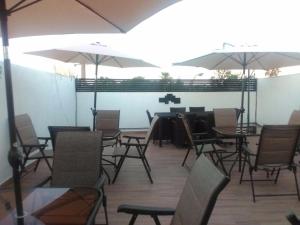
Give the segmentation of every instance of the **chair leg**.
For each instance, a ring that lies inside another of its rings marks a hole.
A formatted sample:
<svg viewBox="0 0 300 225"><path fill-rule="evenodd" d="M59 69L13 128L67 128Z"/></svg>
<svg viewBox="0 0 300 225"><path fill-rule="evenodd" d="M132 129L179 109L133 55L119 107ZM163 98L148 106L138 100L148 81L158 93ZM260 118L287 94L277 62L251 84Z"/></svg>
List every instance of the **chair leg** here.
<svg viewBox="0 0 300 225"><path fill-rule="evenodd" d="M105 217L105 224L108 225L109 224L108 221L107 204L107 198L105 194L103 196L103 205ZM104 191L102 187L103 192L104 194Z"/></svg>
<svg viewBox="0 0 300 225"><path fill-rule="evenodd" d="M293 172L294 174L296 187L298 199L300 201L299 186L298 186L297 171L297 167L295 166L291 169L293 169Z"/></svg>
<svg viewBox="0 0 300 225"><path fill-rule="evenodd" d="M40 162L40 159L38 159L36 163L34 169L34 171L35 173L37 169Z"/></svg>
<svg viewBox="0 0 300 225"><path fill-rule="evenodd" d="M108 180L108 184L112 183L111 182L110 176L109 175L107 171L103 166L102 169Z"/></svg>
<svg viewBox="0 0 300 225"><path fill-rule="evenodd" d="M125 159L125 156L121 156L121 158L119 160L115 174L115 175L113 179L112 183L115 183L115 181L119 173Z"/></svg>
<svg viewBox="0 0 300 225"><path fill-rule="evenodd" d="M117 166L114 178L113 179L112 183L114 183L119 173L121 168L128 153L130 147L128 146L126 149L125 153L123 153L125 154L120 157L122 158L120 158L118 163Z"/></svg>
<svg viewBox="0 0 300 225"><path fill-rule="evenodd" d="M188 148L187 152L181 165L181 166L185 166L184 165L190 152L191 148Z"/></svg>
<svg viewBox="0 0 300 225"><path fill-rule="evenodd" d="M158 215L154 215L150 216L152 217L155 223L155 225L161 225L161 224L157 216Z"/></svg>
<svg viewBox="0 0 300 225"><path fill-rule="evenodd" d="M135 222L137 217L137 214L133 214L130 220L129 225L134 225Z"/></svg>
<svg viewBox="0 0 300 225"><path fill-rule="evenodd" d="M146 158L142 156L141 155L141 159L145 169L148 177L151 183L152 185L153 183L153 182L150 172L147 167L146 162Z"/></svg>
<svg viewBox="0 0 300 225"><path fill-rule="evenodd" d="M255 193L254 186L253 177L252 172L253 174L253 170L250 166L249 171L249 172L251 184L252 193L253 201L253 202L257 201L255 199Z"/></svg>
<svg viewBox="0 0 300 225"><path fill-rule="evenodd" d="M214 144L212 144L213 149L215 154L217 158L217 162L220 162L222 170L224 171L225 175L231 175L229 174L228 173L225 167L221 157L220 157ZM215 163L216 167L218 163Z"/></svg>
<svg viewBox="0 0 300 225"><path fill-rule="evenodd" d="M274 179L274 184L277 184L278 179L280 172L280 168L278 168L278 169L275 180Z"/></svg>
<svg viewBox="0 0 300 225"><path fill-rule="evenodd" d="M145 156L144 154L143 157L145 160L145 162L149 171L151 171L151 168L149 163L146 157Z"/></svg>
<svg viewBox="0 0 300 225"><path fill-rule="evenodd" d="M240 182L239 183L241 184L243 180L243 177L246 163L247 157L246 155L246 159L245 157L243 164L240 178Z"/></svg>

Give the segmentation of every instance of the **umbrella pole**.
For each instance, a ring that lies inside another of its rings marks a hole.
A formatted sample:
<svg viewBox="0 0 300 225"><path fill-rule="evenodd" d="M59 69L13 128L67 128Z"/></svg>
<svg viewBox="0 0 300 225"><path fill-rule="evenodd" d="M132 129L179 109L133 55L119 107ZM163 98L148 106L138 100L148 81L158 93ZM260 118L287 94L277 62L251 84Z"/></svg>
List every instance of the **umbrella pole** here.
<svg viewBox="0 0 300 225"><path fill-rule="evenodd" d="M4 64L4 68L6 91L7 110L8 116L9 134L10 142L10 150L8 156L8 160L13 170L13 174L14 190L16 206L17 216L17 221L18 225L24 224L24 217L22 201L22 196L21 189L19 168L20 164L20 156L16 147L15 121L14 116L14 110L13 93L12 86L11 69L11 65L8 53L9 42L8 39L8 23L7 25L8 17L8 13L6 9L6 5L5 0L0 0L0 13L1 29L3 50Z"/></svg>
<svg viewBox="0 0 300 225"><path fill-rule="evenodd" d="M244 53L243 66L242 82L242 86L241 90L242 88L241 104L241 121L240 128L242 131L243 125L243 118L245 109L244 108L244 97L245 81L244 81L246 66L246 53Z"/></svg>
<svg viewBox="0 0 300 225"><path fill-rule="evenodd" d="M247 129L249 129L250 121L250 69L248 69L248 73L247 84Z"/></svg>
<svg viewBox="0 0 300 225"><path fill-rule="evenodd" d="M95 77L96 75L95 79L94 92L94 108L92 109L93 117L93 131L95 131L96 127L95 128L96 124L96 120L95 122L96 119L97 111L96 107L97 109L97 88L98 72L99 60L99 56L97 53L96 57L96 61L95 66L96 66L95 71Z"/></svg>

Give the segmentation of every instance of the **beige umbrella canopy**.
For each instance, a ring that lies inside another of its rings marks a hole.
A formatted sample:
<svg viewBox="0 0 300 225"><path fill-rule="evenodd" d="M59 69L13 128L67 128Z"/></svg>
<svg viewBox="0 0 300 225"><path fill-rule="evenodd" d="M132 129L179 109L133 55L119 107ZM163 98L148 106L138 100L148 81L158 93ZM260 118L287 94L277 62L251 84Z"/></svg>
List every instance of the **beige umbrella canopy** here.
<svg viewBox="0 0 300 225"><path fill-rule="evenodd" d="M16 141L16 137L14 129L14 113L13 96L10 66L10 61L8 55L8 38L41 35L87 33L107 33L126 32L147 18L170 5L180 0L157 0L153 1L129 0L0 0L0 14L1 32L4 56L4 68L6 87L7 102L9 126L10 140L12 146Z"/></svg>
<svg viewBox="0 0 300 225"><path fill-rule="evenodd" d="M126 32L142 21L159 11L180 0L98 0L0 0L0 13L1 33L4 57L4 67L8 117L9 133L11 148L9 160L13 168L13 172L16 200L16 210L19 218L23 218L22 199L20 190L19 175L18 169L19 165L18 153L15 147L16 139L15 129L14 110L13 95L11 73L11 66L8 54L8 39L14 37L57 34L94 33L99 33ZM23 219L18 219L19 224L24 224Z"/></svg>
<svg viewBox="0 0 300 225"><path fill-rule="evenodd" d="M94 99L94 108L92 109L93 117L93 131L95 128L95 120L97 104L97 86L98 70L98 66L101 65L116 67L124 68L133 67L155 67L155 65L146 62L142 60L117 51L110 48L97 42L95 43L77 46L73 46L57 49L53 49L40 51L30 52L28 53L31 54L41 56L58 60L65 62L73 63L94 64L96 69L95 70L96 80L95 78Z"/></svg>
<svg viewBox="0 0 300 225"><path fill-rule="evenodd" d="M243 79L245 76L245 69L255 69L266 70L276 68L292 66L300 65L300 52L274 51L275 50L262 49L255 47L233 47L227 49L217 50L208 54L182 62L173 64L178 65L193 66L202 67L210 70L225 69L236 69L243 70ZM241 118L241 126L243 122L244 102L244 78L242 82L242 87L241 110L242 111ZM248 113L247 126L249 126L250 118L249 113L250 108L249 101L250 95L248 90Z"/></svg>
<svg viewBox="0 0 300 225"><path fill-rule="evenodd" d="M178 1L178 0L121 0L35 0L0 0L6 2L6 8L9 12L8 27L8 33L10 38L15 37L41 35L79 33L112 33L121 32L125 33L147 18L170 5Z"/></svg>

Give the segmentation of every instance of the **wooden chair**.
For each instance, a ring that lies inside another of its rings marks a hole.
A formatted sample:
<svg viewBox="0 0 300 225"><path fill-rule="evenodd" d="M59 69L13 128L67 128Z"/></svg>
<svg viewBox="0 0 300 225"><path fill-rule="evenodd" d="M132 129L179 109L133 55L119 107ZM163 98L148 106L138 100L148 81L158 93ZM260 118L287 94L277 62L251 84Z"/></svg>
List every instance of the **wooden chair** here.
<svg viewBox="0 0 300 225"><path fill-rule="evenodd" d="M294 194L263 194L259 195L255 194L254 184L253 173L254 172L259 170L263 170L272 172L276 171L276 175L274 179L258 180L261 181L274 181L276 184L281 170L283 169L287 169L293 172L295 179L297 193L298 199L300 199L298 184L296 173L297 168L293 161L298 140L300 132L300 126L278 125L265 125L262 129L260 137L258 146L256 151L250 148L245 145L243 147L243 151L245 155L245 159L243 164L242 171L240 179L240 183L243 181L250 181L251 185L253 200L255 203L255 196L266 196L289 195L296 195ZM243 177L246 163L248 164L249 170L250 180L243 180Z"/></svg>
<svg viewBox="0 0 300 225"><path fill-rule="evenodd" d="M48 145L47 144L50 139L49 137L38 137L35 130L30 117L28 114L23 114L15 116L15 126L18 139L23 151L24 159L23 158L23 163L21 166L23 171L28 160L37 160L36 163L34 170L35 172L38 167L40 160L44 159L46 163L51 172L52 168L52 167L49 161L49 159L53 159L53 151L49 149L46 150L46 149ZM43 143L40 142L43 141Z"/></svg>
<svg viewBox="0 0 300 225"><path fill-rule="evenodd" d="M133 215L132 216L129 224L133 225L138 215L147 215L152 217L156 225L161 225L158 216L173 216L172 218L171 225L207 225L218 196L228 183L230 179L221 172L202 154L197 160L194 165L184 187L177 205L176 209L157 207L152 207L132 205L120 205L117 211Z"/></svg>
<svg viewBox="0 0 300 225"><path fill-rule="evenodd" d="M113 156L119 158L115 175L113 179L113 183L115 182L122 166L126 158L132 158L139 159L141 160L146 171L148 177L151 183L153 183L153 181L150 173L151 169L147 159L146 156L146 152L150 141L153 135L154 128L157 126L158 122L158 116L154 116L154 117L149 128L145 137L132 136L128 135L122 137L127 141L123 141L121 143L119 144L121 145L116 147Z"/></svg>
<svg viewBox="0 0 300 225"><path fill-rule="evenodd" d="M103 193L103 202L106 224L108 224L107 207L107 200L104 191L105 177L101 166L102 148L102 132L76 131L68 131L64 132L59 132L56 137L56 148L53 161L53 169L51 181L51 187L66 187L70 188L83 186L96 188Z"/></svg>

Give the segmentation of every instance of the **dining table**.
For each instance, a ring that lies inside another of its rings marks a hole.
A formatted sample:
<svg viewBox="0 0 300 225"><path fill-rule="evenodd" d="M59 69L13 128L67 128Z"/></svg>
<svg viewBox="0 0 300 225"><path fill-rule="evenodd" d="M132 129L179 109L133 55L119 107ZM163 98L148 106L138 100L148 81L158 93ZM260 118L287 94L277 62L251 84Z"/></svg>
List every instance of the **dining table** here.
<svg viewBox="0 0 300 225"><path fill-rule="evenodd" d="M20 218L17 218L15 210L8 210L0 220L0 225L74 225L90 225L94 223L94 220L98 210L102 202L102 192L94 188L84 187L78 187L74 188L35 188L30 191L28 195L24 198L23 203L24 216ZM13 193L5 193L8 195Z"/></svg>

